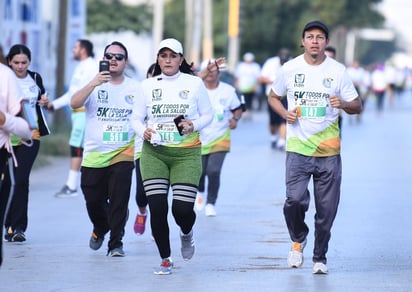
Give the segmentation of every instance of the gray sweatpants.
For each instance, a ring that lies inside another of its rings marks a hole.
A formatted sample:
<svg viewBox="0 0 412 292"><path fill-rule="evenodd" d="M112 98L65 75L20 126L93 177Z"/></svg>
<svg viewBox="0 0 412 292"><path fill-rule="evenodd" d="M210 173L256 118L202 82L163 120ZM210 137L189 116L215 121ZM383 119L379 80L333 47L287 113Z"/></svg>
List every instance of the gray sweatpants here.
<svg viewBox="0 0 412 292"><path fill-rule="evenodd" d="M310 193L308 189L308 185L311 178L313 179L315 206L316 210L315 219L315 238L313 256L313 261L327 263L326 255L331 234L331 229L337 212L340 196L341 176L342 172L341 159L340 155L325 157L310 157L291 152L287 152L286 159L286 199L283 210L290 237L293 242L303 242L307 236L309 229L305 222L305 214L308 209L310 201Z"/></svg>

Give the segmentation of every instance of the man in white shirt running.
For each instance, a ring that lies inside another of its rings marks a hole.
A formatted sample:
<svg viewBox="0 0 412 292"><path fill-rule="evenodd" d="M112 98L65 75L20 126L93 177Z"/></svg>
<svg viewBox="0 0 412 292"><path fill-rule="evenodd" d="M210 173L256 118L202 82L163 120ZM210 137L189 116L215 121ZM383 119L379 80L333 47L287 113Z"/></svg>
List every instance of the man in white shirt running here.
<svg viewBox="0 0 412 292"><path fill-rule="evenodd" d="M306 244L309 229L305 222L305 215L309 208L310 196L308 185L311 178L313 179L313 194L316 208L315 221L315 237L312 261L314 274L328 274L326 255L331 234L331 230L338 208L340 193L342 170L340 151L340 130L338 124L338 117L340 108L348 114L359 114L362 109L361 101L348 74L344 65L326 56L325 49L329 42L329 31L326 25L320 21L311 21L303 28L301 43L304 48L304 53L285 63L279 72L270 90L269 105L287 121L286 166L286 198L283 210L286 223L292 243L292 247L288 257L288 266L294 268L300 268L303 263L303 250ZM281 100L285 93L288 100L288 109L282 105Z"/></svg>
<svg viewBox="0 0 412 292"><path fill-rule="evenodd" d="M93 79L98 71L98 65L94 58L93 45L89 40L79 39L73 48L73 55L74 59L79 61L79 63L75 69L72 77L68 91L63 95L52 102L48 104L48 110L56 110L68 105L70 105L70 101L74 93ZM79 183L81 161L82 161L84 138L85 126L86 118L85 109L83 106L75 109L71 108L72 114L71 113L72 128L69 143L70 147L71 157L70 168L67 180L63 188L54 195L60 198L77 196L78 194L77 188Z"/></svg>

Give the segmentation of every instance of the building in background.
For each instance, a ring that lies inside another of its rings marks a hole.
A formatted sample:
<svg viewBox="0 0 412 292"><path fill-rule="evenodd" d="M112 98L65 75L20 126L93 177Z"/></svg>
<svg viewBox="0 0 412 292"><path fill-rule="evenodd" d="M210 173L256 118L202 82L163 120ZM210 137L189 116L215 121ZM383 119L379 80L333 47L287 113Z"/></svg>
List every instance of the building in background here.
<svg viewBox="0 0 412 292"><path fill-rule="evenodd" d="M86 0L66 0L62 1L46 0L0 0L0 29L1 37L0 42L6 54L11 46L18 43L24 44L30 48L32 52L32 61L30 69L37 71L42 75L49 95L52 99L59 94L56 92L60 77L65 88L70 80L72 72L76 63L73 59L71 50L78 38L85 37L86 27ZM62 11L66 11L65 35L61 36L60 16ZM58 64L59 56L64 62L63 67ZM64 44L63 51L61 47L62 39ZM63 5L67 5L66 10Z"/></svg>

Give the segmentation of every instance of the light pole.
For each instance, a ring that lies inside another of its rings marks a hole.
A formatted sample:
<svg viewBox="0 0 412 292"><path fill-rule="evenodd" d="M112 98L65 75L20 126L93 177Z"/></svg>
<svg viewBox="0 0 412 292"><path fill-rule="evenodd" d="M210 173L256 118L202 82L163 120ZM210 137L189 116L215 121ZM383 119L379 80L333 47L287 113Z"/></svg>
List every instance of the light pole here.
<svg viewBox="0 0 412 292"><path fill-rule="evenodd" d="M233 71L236 65L238 59L239 51L239 24L240 4L240 0L229 0L229 5L228 28L228 32L229 40L227 61L228 59L228 66L229 70Z"/></svg>

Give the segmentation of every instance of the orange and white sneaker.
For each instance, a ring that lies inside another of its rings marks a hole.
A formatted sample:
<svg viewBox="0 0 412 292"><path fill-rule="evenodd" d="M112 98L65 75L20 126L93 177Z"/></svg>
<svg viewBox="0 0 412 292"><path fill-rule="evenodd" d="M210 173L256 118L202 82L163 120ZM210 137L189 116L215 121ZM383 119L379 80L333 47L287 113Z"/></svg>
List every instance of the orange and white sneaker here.
<svg viewBox="0 0 412 292"><path fill-rule="evenodd" d="M157 269L154 270L154 274L157 275L168 275L172 273L173 266L173 262L171 258L169 256L168 258L162 259L162 261L160 265Z"/></svg>
<svg viewBox="0 0 412 292"><path fill-rule="evenodd" d="M302 266L304 259L303 255L303 251L307 241L306 242L306 238L302 243L297 242L293 242L292 245L291 251L289 252L288 259L287 257L288 266L294 268L298 268Z"/></svg>
<svg viewBox="0 0 412 292"><path fill-rule="evenodd" d="M205 202L204 193L200 192L197 192L196 198L195 201L195 207L197 211L202 211L205 206Z"/></svg>

